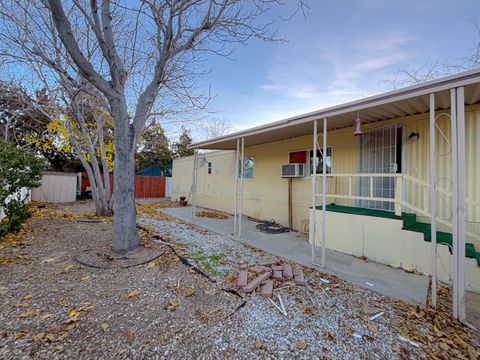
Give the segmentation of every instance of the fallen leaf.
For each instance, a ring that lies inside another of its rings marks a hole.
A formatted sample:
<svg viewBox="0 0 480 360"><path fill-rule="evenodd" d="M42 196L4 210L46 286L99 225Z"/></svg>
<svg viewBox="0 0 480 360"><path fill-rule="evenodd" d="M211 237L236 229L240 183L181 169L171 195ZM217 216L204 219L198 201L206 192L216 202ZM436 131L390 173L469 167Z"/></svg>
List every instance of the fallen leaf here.
<svg viewBox="0 0 480 360"><path fill-rule="evenodd" d="M106 332L109 326L107 323L103 323L100 325L103 331Z"/></svg>
<svg viewBox="0 0 480 360"><path fill-rule="evenodd" d="M45 340L50 343L55 342L56 340L54 335L52 334L48 334L45 336Z"/></svg>
<svg viewBox="0 0 480 360"><path fill-rule="evenodd" d="M89 280L91 278L90 274L87 274L85 275L79 280L84 281Z"/></svg>
<svg viewBox="0 0 480 360"><path fill-rule="evenodd" d="M15 303L14 307L27 307L31 305L27 302L24 303L16 304Z"/></svg>
<svg viewBox="0 0 480 360"><path fill-rule="evenodd" d="M78 317L80 314L80 310L75 308L73 308L69 310L69 316L74 317Z"/></svg>
<svg viewBox="0 0 480 360"><path fill-rule="evenodd" d="M177 306L178 308L178 303L174 300L170 300L168 304L166 305L165 309L168 310L172 311L176 310Z"/></svg>
<svg viewBox="0 0 480 360"><path fill-rule="evenodd" d="M56 345L54 348L54 351L62 351L64 347L65 346L58 344L60 345Z"/></svg>
<svg viewBox="0 0 480 360"><path fill-rule="evenodd" d="M27 333L23 331L18 331L20 332L16 332L15 335L15 340L17 340L23 338L25 336L26 336Z"/></svg>
<svg viewBox="0 0 480 360"><path fill-rule="evenodd" d="M130 344L132 344L134 342L135 338L135 336L132 330L128 330L126 336L127 334L127 339Z"/></svg>
<svg viewBox="0 0 480 360"><path fill-rule="evenodd" d="M74 265L70 264L71 265L67 265L63 270L63 272L67 273L71 270L73 269Z"/></svg>
<svg viewBox="0 0 480 360"><path fill-rule="evenodd" d="M30 299L34 296L32 294L28 294L24 296L23 299L26 300Z"/></svg>
<svg viewBox="0 0 480 360"><path fill-rule="evenodd" d="M39 313L36 311L32 310L32 311L25 312L20 314L19 317L22 318L37 316Z"/></svg>
<svg viewBox="0 0 480 360"><path fill-rule="evenodd" d="M132 298L140 295L140 291L136 290L132 291L128 293L127 294L127 298L130 299Z"/></svg>
<svg viewBox="0 0 480 360"><path fill-rule="evenodd" d="M335 341L335 339L334 335L330 332L326 331L328 332L325 332L323 338L324 336L324 339L331 341Z"/></svg>
<svg viewBox="0 0 480 360"><path fill-rule="evenodd" d="M296 345L297 348L302 350L306 349L307 345L305 342L297 342Z"/></svg>
<svg viewBox="0 0 480 360"><path fill-rule="evenodd" d="M41 333L36 334L33 338L34 341L38 341L42 340L45 336L45 333L43 332L39 332Z"/></svg>
<svg viewBox="0 0 480 360"><path fill-rule="evenodd" d="M156 265L155 261L152 261L148 263L147 268L152 268L156 266Z"/></svg>
<svg viewBox="0 0 480 360"><path fill-rule="evenodd" d="M258 338L255 342L255 347L256 349L260 349L262 346L262 344L260 340Z"/></svg>
<svg viewBox="0 0 480 360"><path fill-rule="evenodd" d="M459 346L465 350L467 350L469 346L469 344L464 341L458 334L454 334L453 339L454 342Z"/></svg>
<svg viewBox="0 0 480 360"><path fill-rule="evenodd" d="M50 258L43 260L42 263L50 263L54 261L54 258Z"/></svg>
<svg viewBox="0 0 480 360"><path fill-rule="evenodd" d="M195 294L195 290L192 286L192 288L187 289L186 294L187 297L190 297L194 295Z"/></svg>
<svg viewBox="0 0 480 360"><path fill-rule="evenodd" d="M53 314L49 314L51 313L47 314L46 314L41 317L42 320L48 319L49 318L55 315Z"/></svg>
<svg viewBox="0 0 480 360"><path fill-rule="evenodd" d="M376 333L378 330L376 326L377 325L372 324L374 323L369 322L368 325L369 330L373 333Z"/></svg>

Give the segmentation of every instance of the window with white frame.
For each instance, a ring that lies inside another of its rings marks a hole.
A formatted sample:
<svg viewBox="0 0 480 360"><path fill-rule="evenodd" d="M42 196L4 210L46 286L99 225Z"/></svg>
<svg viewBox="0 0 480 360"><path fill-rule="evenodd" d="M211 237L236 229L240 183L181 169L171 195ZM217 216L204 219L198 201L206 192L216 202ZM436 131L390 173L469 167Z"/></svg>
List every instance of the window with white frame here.
<svg viewBox="0 0 480 360"><path fill-rule="evenodd" d="M253 157L245 157L244 160L244 174L243 178L246 179L253 179L254 167L254 163L255 161ZM239 168L238 176L240 179L241 175L241 160L239 160Z"/></svg>
<svg viewBox="0 0 480 360"><path fill-rule="evenodd" d="M332 147L328 146L330 147L327 147L326 158L326 173L331 175L332 171ZM317 169L316 173L320 175L323 171L323 158L321 150L317 150L316 169ZM309 174L313 174L314 165L313 164L314 157L313 156L313 150L309 150Z"/></svg>

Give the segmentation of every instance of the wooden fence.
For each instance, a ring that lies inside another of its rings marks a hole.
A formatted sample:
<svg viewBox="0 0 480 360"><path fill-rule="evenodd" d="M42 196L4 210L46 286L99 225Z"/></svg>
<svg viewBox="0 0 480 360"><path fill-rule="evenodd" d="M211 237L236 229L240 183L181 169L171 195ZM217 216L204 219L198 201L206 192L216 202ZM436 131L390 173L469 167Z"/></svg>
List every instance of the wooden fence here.
<svg viewBox="0 0 480 360"><path fill-rule="evenodd" d="M144 176L136 175L134 180L135 190L135 198L161 198L165 197L166 182L166 178L163 176ZM87 174L84 172L82 175L81 189L82 193L86 191L86 188L90 186L90 183ZM112 192L114 183L113 178L113 174L110 174L110 182ZM103 179L103 173L102 176Z"/></svg>

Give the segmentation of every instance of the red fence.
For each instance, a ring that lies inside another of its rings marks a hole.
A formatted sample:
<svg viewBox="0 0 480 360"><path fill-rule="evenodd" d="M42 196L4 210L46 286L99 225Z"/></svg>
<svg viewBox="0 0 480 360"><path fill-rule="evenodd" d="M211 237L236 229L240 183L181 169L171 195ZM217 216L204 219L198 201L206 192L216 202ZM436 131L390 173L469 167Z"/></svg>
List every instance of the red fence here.
<svg viewBox="0 0 480 360"><path fill-rule="evenodd" d="M135 198L160 198L165 197L166 180L164 176L144 176L136 175L134 180L135 190ZM90 183L87 175L84 171L82 174L81 191L82 193L86 191L86 187L90 187ZM110 184L113 192L113 174L110 174ZM103 179L103 173L102 176Z"/></svg>

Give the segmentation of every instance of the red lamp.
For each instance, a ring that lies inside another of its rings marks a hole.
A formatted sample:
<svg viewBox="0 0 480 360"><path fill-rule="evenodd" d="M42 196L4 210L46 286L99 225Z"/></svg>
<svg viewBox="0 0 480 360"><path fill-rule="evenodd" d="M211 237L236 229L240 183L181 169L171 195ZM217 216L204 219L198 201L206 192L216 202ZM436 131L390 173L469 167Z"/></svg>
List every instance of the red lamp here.
<svg viewBox="0 0 480 360"><path fill-rule="evenodd" d="M359 115L359 113L357 113L357 115L355 119L355 130L353 135L356 136L361 136L363 135L363 131L361 129L361 119Z"/></svg>

